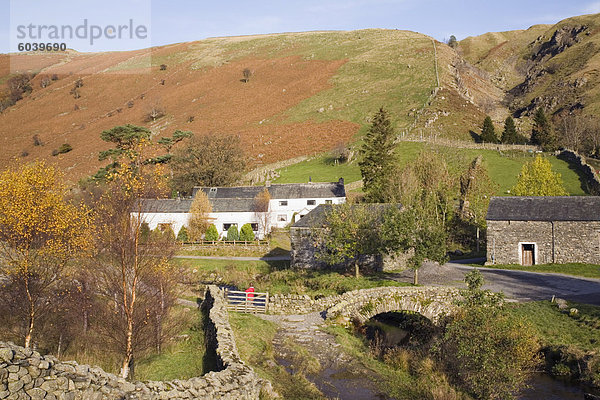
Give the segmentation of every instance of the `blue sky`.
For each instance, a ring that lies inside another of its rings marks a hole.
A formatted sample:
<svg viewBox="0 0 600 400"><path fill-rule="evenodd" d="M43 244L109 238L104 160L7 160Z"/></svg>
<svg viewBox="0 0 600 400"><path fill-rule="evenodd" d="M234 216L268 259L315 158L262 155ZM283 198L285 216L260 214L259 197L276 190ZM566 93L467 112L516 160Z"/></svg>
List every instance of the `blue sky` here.
<svg viewBox="0 0 600 400"><path fill-rule="evenodd" d="M148 43L159 45L185 41L199 40L207 37L312 30L347 30L369 28L387 28L417 31L442 40L453 34L460 38L495 31L523 29L535 24L557 22L570 16L600 12L600 1L588 0L506 0L502 1L470 0L293 0L248 1L228 0L213 1L191 0L154 1L148 0L98 0L94 2L85 0L74 1L58 0L13 0L18 6L17 14L30 16L39 24L54 24L53 18L75 24L86 18L95 19L102 24L111 23L115 20L139 17L144 22L149 21L151 36ZM15 34L11 30L10 0L0 0L0 52L8 52L10 39ZM120 43L118 47L114 40L94 49L99 50L117 50L129 47L137 47L147 42ZM54 10L51 14L44 7Z"/></svg>

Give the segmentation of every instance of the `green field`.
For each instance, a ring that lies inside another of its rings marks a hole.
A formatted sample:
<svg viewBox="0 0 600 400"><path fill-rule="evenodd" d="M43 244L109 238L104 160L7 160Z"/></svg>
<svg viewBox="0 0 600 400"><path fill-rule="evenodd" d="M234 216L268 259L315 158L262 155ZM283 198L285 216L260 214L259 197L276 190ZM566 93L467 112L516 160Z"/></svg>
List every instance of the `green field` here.
<svg viewBox="0 0 600 400"><path fill-rule="evenodd" d="M408 162L415 159L421 151L434 151L444 156L450 167L456 171L464 171L470 162L481 154L491 179L498 185L497 195L510 195L509 190L516 184L518 176L524 163L533 159L535 154L519 151L506 151L453 148L416 142L400 142L398 146L398 167L402 168ZM361 179L360 169L356 161L350 163L335 165L329 161L332 157L325 155L316 158L298 163L278 170L280 176L274 183L283 183L306 182L311 178L313 182L334 182L342 176L347 184ZM560 173L564 183L565 188L570 195L585 195L579 175L571 168L568 163L553 156L545 155L550 161L554 171Z"/></svg>

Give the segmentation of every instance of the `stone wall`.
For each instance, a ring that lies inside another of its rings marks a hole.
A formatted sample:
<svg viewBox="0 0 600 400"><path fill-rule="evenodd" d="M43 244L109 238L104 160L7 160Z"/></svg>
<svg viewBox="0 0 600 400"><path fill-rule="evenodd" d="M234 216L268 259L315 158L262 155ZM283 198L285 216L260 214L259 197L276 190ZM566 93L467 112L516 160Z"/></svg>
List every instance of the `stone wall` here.
<svg viewBox="0 0 600 400"><path fill-rule="evenodd" d="M535 259L536 264L581 262L586 263L600 263L600 222L570 221L487 221L487 264L521 264L520 242L535 243L536 252Z"/></svg>
<svg viewBox="0 0 600 400"><path fill-rule="evenodd" d="M301 269L325 269L340 270L354 267L344 265L330 266L316 258L315 255L318 250L310 228L300 227L291 227L290 232L291 249L290 253L291 257L291 267ZM394 271L401 270L406 268L406 261L415 253L413 252L393 258L389 256L380 254L374 255L362 255L359 259L359 265L361 270L380 271Z"/></svg>
<svg viewBox="0 0 600 400"><path fill-rule="evenodd" d="M224 298L221 291L215 286L210 285L207 289L205 300L202 306L208 315L207 330L207 351L214 351L217 362L218 371L208 373L202 376L187 380L136 382L129 382L97 367L91 367L73 362L62 362L51 356L42 356L37 352L8 343L0 342L0 399L14 400L29 399L36 400L40 399L48 400L67 399L71 400L158 399L258 399L261 391L272 391L270 383L261 379L240 359L229 322Z"/></svg>
<svg viewBox="0 0 600 400"><path fill-rule="evenodd" d="M558 158L562 159L566 161L575 166L578 172L584 177L586 189L589 194L596 196L600 195L600 179L598 175L590 165L586 162L585 158L581 156L575 152L570 150L564 150L559 154Z"/></svg>

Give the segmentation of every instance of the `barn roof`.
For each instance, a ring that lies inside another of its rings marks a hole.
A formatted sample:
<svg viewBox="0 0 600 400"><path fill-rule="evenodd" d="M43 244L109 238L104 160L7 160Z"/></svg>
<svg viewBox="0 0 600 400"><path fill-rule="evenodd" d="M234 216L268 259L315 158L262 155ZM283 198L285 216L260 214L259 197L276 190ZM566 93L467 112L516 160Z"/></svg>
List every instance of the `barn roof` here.
<svg viewBox="0 0 600 400"><path fill-rule="evenodd" d="M332 209L333 205L327 204L321 204L307 214L298 221L292 225L292 228L310 228L323 227L327 215ZM374 213L381 217L385 211L394 206L401 208L401 204L391 204L387 203L385 204L382 203L378 204L355 204L349 207L354 208L359 207L366 208L369 213Z"/></svg>
<svg viewBox="0 0 600 400"><path fill-rule="evenodd" d="M600 196L558 196L536 197L516 197L493 197L490 202L487 215L486 220L497 221L600 221Z"/></svg>

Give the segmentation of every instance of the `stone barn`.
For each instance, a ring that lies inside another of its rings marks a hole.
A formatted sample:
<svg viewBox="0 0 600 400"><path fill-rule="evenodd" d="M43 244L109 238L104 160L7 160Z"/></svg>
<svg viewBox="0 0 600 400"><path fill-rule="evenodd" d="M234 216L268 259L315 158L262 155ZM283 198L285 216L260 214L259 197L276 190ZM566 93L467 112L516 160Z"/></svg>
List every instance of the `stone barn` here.
<svg viewBox="0 0 600 400"><path fill-rule="evenodd" d="M320 229L325 225L327 213L331 210L332 205L323 204L318 206L291 226L290 230L291 250L291 266L295 268L310 269L342 269L348 266L346 265L329 266L315 257L318 250L313 231L316 229ZM364 255L359 257L359 264L361 269L377 270L378 271L403 269L407 257L400 256L394 259L388 256L380 254ZM359 205L351 205L351 207L366 207L370 213L376 214L376 219L381 219L386 210L395 205L389 204L379 204ZM401 207L400 203L396 207Z"/></svg>
<svg viewBox="0 0 600 400"><path fill-rule="evenodd" d="M600 196L557 196L555 197L495 197L491 199L486 219L487 223L487 264L515 264L528 265L558 263L600 263Z"/></svg>

